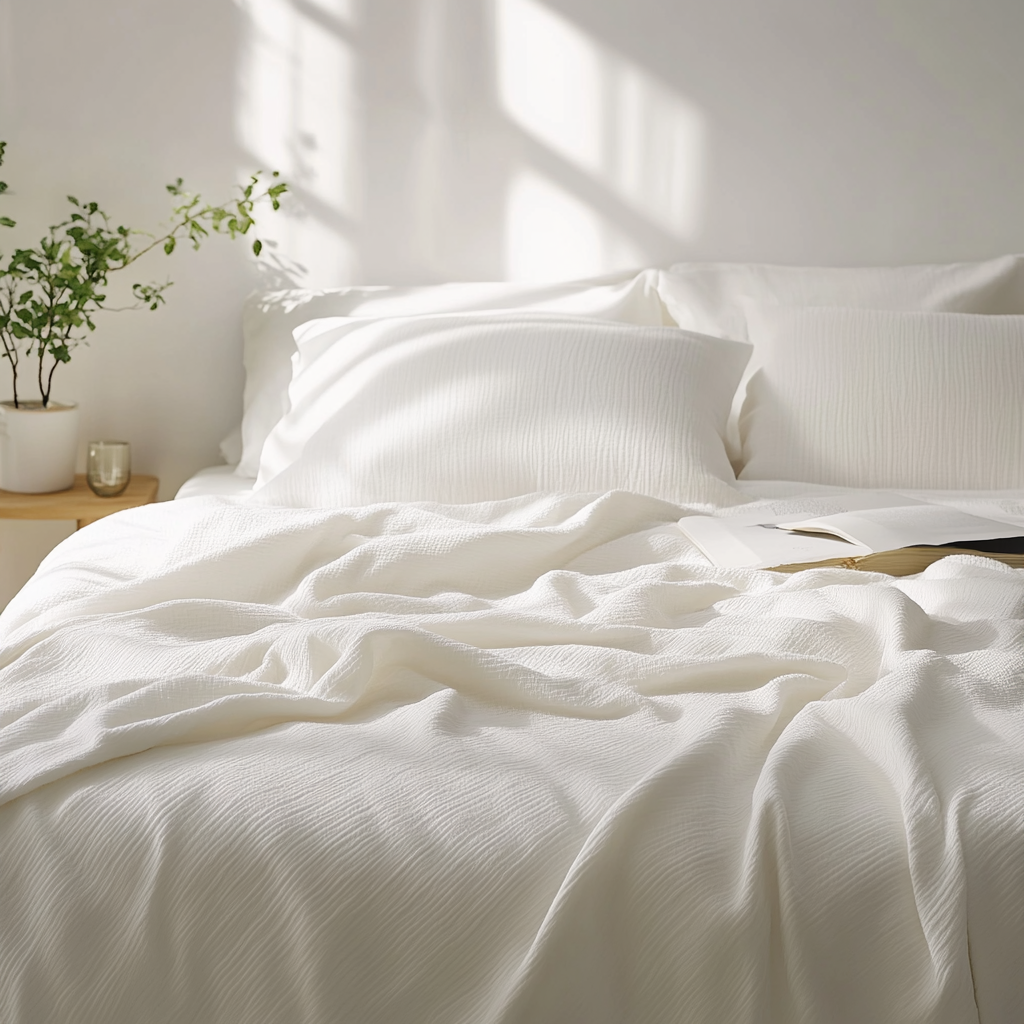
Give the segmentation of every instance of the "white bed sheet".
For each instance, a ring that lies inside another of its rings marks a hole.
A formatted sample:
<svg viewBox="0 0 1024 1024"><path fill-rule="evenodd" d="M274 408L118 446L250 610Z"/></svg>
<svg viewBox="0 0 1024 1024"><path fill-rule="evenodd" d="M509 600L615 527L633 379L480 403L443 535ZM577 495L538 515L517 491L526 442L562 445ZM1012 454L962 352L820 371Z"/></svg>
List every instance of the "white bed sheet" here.
<svg viewBox="0 0 1024 1024"><path fill-rule="evenodd" d="M243 496L251 492L255 482L255 477L238 476L233 465L218 465L202 469L183 483L175 495L175 499L214 496L232 497Z"/></svg>
<svg viewBox="0 0 1024 1024"><path fill-rule="evenodd" d="M217 465L202 469L184 482L175 495L176 499L211 496L242 497L251 493L256 479L238 475L233 465ZM846 493L848 489L827 485L787 480L743 480L733 483L737 490L752 500L779 500L807 495L823 496ZM924 490L906 489L899 492L922 500L942 502L958 505L966 503L976 508L981 507L974 503L987 499L1024 501L1024 489L1001 491Z"/></svg>
<svg viewBox="0 0 1024 1024"><path fill-rule="evenodd" d="M982 558L952 557L907 580L829 569L788 576L707 567L675 528L675 506L615 492L457 508L385 505L352 511L263 509L238 498L198 498L124 512L86 528L57 549L0 618L0 1019L9 1022L518 1021L948 1021L1021 1019L1024 983L1017 961L1024 938L1024 574Z"/></svg>

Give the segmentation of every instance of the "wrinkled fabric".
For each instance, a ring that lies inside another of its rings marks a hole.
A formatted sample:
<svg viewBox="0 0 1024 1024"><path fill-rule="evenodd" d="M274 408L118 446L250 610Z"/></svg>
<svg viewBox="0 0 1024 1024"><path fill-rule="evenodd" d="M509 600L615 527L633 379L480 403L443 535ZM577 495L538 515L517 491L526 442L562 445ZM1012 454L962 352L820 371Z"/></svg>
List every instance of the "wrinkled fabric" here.
<svg viewBox="0 0 1024 1024"><path fill-rule="evenodd" d="M790 575L710 568L677 531L678 506L615 491L604 496L535 497L472 507L385 505L342 511L257 508L235 499L195 499L123 513L88 527L59 547L0 618L0 1019L11 1022L542 1021L953 1021L1021 1019L1024 1008L1024 690L1024 574L983 558L951 557L906 580L834 569Z"/></svg>

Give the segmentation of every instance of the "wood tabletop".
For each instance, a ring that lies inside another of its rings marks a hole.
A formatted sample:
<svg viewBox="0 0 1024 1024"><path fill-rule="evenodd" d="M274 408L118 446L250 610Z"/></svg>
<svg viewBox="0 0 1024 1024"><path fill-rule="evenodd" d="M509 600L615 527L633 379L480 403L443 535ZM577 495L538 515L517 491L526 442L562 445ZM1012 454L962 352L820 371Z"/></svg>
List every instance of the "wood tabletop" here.
<svg viewBox="0 0 1024 1024"><path fill-rule="evenodd" d="M79 528L115 512L155 502L160 480L154 476L133 474L126 490L116 497L98 497L89 488L84 474L78 474L73 486L67 490L43 494L21 494L0 490L0 518L34 520L75 520Z"/></svg>

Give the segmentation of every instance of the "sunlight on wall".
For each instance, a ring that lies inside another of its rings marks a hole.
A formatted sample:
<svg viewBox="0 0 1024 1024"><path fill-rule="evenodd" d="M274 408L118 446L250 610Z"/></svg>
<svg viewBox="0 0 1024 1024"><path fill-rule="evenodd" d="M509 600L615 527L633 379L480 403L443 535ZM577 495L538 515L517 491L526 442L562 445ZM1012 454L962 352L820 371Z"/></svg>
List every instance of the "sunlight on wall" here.
<svg viewBox="0 0 1024 1024"><path fill-rule="evenodd" d="M591 207L535 171L522 171L514 178L510 186L506 211L506 277L514 281L540 281L597 275L613 267L640 267L644 257L628 239L603 222Z"/></svg>
<svg viewBox="0 0 1024 1024"><path fill-rule="evenodd" d="M264 237L279 244L279 248L308 269L302 283L311 286L334 286L350 281L356 269L355 250L345 233L359 213L357 60L345 31L354 14L352 0L235 0L247 19L249 29L240 67L237 131L242 145L262 167L280 169L305 209L305 216L267 218Z"/></svg>
<svg viewBox="0 0 1024 1024"><path fill-rule="evenodd" d="M699 231L705 144L705 118L695 106L672 93L634 66L618 60L611 78L614 83L609 100L608 184L625 201L654 224L682 240L694 239Z"/></svg>
<svg viewBox="0 0 1024 1024"><path fill-rule="evenodd" d="M705 119L700 109L536 0L497 0L498 87L503 108L513 122L576 171L583 172L606 192L612 204L621 204L660 231L680 240L692 240L699 232L705 147ZM609 240L601 225L608 217L579 201L555 203L551 195L515 178L509 193L508 264L512 275L526 272L527 253L551 266L558 251L576 266L582 264L583 237L597 246L592 263L600 269L619 264L607 249L623 247L621 240ZM581 232L576 239L556 237L556 231L570 230Z"/></svg>
<svg viewBox="0 0 1024 1024"><path fill-rule="evenodd" d="M312 9L318 10L340 22L351 25L356 21L356 0L304 0L305 5Z"/></svg>
<svg viewBox="0 0 1024 1024"><path fill-rule="evenodd" d="M503 106L512 119L558 154L589 173L600 176L605 167L606 129L604 118L606 69L603 54L583 33L533 0L498 0L498 68L499 88Z"/></svg>
<svg viewBox="0 0 1024 1024"><path fill-rule="evenodd" d="M510 280L541 280L560 277L590 276L601 272L603 251L600 224L591 208L545 179L531 172L523 172L513 180L509 192L506 229L507 271Z"/></svg>

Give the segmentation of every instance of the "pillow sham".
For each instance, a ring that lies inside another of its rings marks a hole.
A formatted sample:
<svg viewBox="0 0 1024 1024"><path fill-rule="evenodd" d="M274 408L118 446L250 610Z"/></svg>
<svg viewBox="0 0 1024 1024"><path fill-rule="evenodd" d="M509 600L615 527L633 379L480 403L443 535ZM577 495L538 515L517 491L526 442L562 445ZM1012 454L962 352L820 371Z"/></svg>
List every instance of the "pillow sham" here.
<svg viewBox="0 0 1024 1024"><path fill-rule="evenodd" d="M726 446L735 468L741 464L738 419L749 378L761 363L756 338L749 333L746 309L747 305L815 306L928 311L954 311L991 314L1024 314L1024 257L1006 256L985 261L948 264L839 268L727 263L677 264L659 275L658 290L669 314L680 327L712 336L753 341L755 348L735 398L726 435Z"/></svg>
<svg viewBox="0 0 1024 1024"><path fill-rule="evenodd" d="M935 489L1004 489L1024 487L1024 317L821 308L800 309L760 306L748 309L750 331L763 365L750 380L740 425L743 457L741 480L776 479L855 487Z"/></svg>
<svg viewBox="0 0 1024 1024"><path fill-rule="evenodd" d="M273 504L347 506L389 501L483 502L536 492L596 492L627 488L678 503L733 504L740 500L721 439L729 406L750 349L746 344L706 338L671 327L641 327L581 317L530 312L515 314L459 314L409 318L319 320L296 331L297 350L289 411L275 427L265 445L256 487Z"/></svg>
<svg viewBox="0 0 1024 1024"><path fill-rule="evenodd" d="M671 317L680 327L707 335L750 341L745 305L821 306L919 311L948 311L991 314L1024 314L1024 257L1011 255L978 262L886 267L802 267L764 264L712 263L677 264L659 274L658 289Z"/></svg>
<svg viewBox="0 0 1024 1024"><path fill-rule="evenodd" d="M291 376L291 358L295 350L292 331L309 320L332 316L387 317L437 313L528 308L580 314L629 323L658 325L671 323L657 293L657 271L630 271L592 279L544 284L488 283L481 282L417 287L355 287L321 291L289 290L251 295L243 309L243 357L246 376L243 398L242 449L236 470L239 475L256 476L263 445L271 430L287 409L287 392Z"/></svg>

